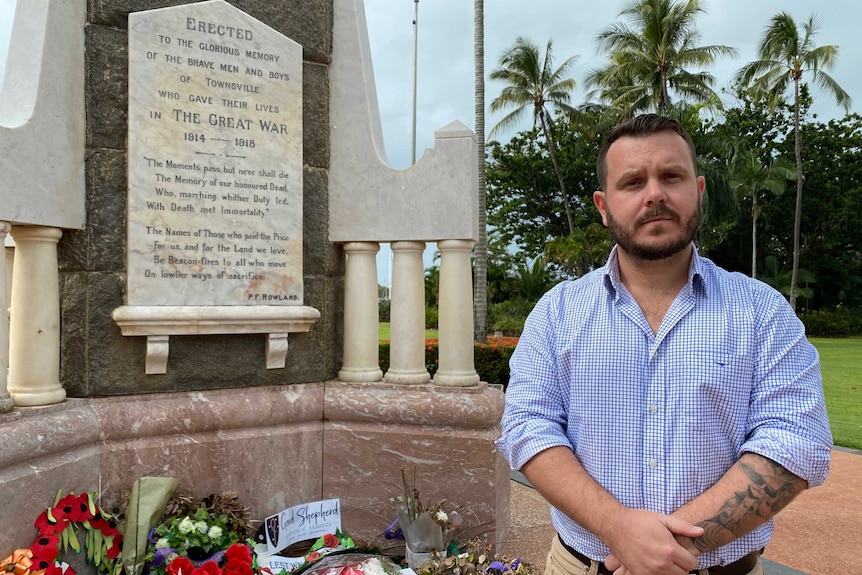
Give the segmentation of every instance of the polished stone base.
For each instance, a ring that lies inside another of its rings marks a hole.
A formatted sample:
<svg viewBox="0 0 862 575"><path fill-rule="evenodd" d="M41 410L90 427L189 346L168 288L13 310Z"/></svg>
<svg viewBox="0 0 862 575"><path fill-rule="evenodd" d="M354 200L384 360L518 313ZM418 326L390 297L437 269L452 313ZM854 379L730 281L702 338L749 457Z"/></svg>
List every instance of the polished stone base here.
<svg viewBox="0 0 862 575"><path fill-rule="evenodd" d="M6 520L0 523L0 548L9 550L29 545L37 532L31 527L38 514L52 503L57 491L100 491L105 508L122 503L133 481L142 476L171 476L180 479L178 491L201 497L218 491L235 491L257 520L293 505L324 498L341 497L343 528L358 541L387 545L380 535L395 515L390 499L402 492L400 469L415 470L422 500L448 499L450 508L462 508L465 535L485 535L492 541L503 541L508 531L509 495L508 467L494 446L503 406L502 393L482 385L466 389L443 389L432 386L330 382L325 383L70 400L45 408L24 408L0 416L0 496Z"/></svg>

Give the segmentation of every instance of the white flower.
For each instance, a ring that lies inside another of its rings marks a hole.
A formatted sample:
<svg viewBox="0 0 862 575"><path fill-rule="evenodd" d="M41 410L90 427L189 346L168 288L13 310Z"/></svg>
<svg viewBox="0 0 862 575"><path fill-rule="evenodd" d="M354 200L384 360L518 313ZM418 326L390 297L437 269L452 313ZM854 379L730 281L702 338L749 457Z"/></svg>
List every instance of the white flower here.
<svg viewBox="0 0 862 575"><path fill-rule="evenodd" d="M213 540L216 540L222 537L223 531L221 527L215 525L210 527L207 533L208 537Z"/></svg>
<svg viewBox="0 0 862 575"><path fill-rule="evenodd" d="M203 534L206 534L209 528L209 525L204 521L202 520L195 523L195 527L197 531Z"/></svg>
<svg viewBox="0 0 862 575"><path fill-rule="evenodd" d="M360 567L361 571L365 573L365 575L387 575L387 574L381 562L376 558L371 558L362 563L359 567Z"/></svg>
<svg viewBox="0 0 862 575"><path fill-rule="evenodd" d="M435 516L435 520L439 523L444 523L448 522L448 515L441 509L436 512Z"/></svg>
<svg viewBox="0 0 862 575"><path fill-rule="evenodd" d="M170 546L170 544L168 538L164 537L163 537L156 541L155 546L156 549L166 548Z"/></svg>
<svg viewBox="0 0 862 575"><path fill-rule="evenodd" d="M195 529L195 525L193 521L188 517L183 518L178 526L179 533L187 534L193 532Z"/></svg>

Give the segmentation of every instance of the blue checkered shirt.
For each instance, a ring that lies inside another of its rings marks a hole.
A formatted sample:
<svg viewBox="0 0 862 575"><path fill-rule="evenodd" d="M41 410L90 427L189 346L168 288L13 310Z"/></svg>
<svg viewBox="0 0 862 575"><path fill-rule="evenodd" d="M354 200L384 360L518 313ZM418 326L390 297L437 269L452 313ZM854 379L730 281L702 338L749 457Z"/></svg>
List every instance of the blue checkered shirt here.
<svg viewBox="0 0 862 575"><path fill-rule="evenodd" d="M616 249L612 251L606 266L575 281L562 282L546 294L531 312L511 361L499 449L516 470L541 451L560 445L571 448L587 472L625 506L670 514L714 484L746 451L770 458L814 486L825 481L832 441L825 409L818 354L805 338L804 328L783 297L769 286L738 273L730 273L694 252L687 281L654 334L640 308L619 278ZM770 521L746 535L699 558L701 568L729 563L766 545L774 528ZM603 560L610 550L593 534L553 507L551 520L565 542L591 558Z"/></svg>

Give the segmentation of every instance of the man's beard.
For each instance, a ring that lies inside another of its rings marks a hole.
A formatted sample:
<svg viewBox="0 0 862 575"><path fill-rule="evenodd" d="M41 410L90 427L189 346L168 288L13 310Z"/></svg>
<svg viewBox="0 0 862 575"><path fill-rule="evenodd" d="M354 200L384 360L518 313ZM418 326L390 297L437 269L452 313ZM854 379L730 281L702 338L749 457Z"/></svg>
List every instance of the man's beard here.
<svg viewBox="0 0 862 575"><path fill-rule="evenodd" d="M700 223L702 212L701 204L698 203L693 214L683 223L683 230L678 236L670 238L661 243L655 244L638 243L634 238L635 230L628 228L613 218L611 211L607 208L607 226L614 240L623 251L637 259L653 261L664 259L676 254L689 246L694 238ZM681 219L678 213L664 206L660 206L651 209L638 218L635 224L635 229L648 220L660 216L668 216L680 223Z"/></svg>

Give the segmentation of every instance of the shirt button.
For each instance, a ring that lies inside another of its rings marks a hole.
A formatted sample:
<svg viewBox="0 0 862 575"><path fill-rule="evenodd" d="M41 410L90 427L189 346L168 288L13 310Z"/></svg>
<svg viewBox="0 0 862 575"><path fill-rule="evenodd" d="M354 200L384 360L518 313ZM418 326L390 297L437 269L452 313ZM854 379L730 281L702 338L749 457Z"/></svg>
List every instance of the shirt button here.
<svg viewBox="0 0 862 575"><path fill-rule="evenodd" d="M649 463L650 468L654 468L653 469L657 467L658 463L656 459L650 459L648 463Z"/></svg>
<svg viewBox="0 0 862 575"><path fill-rule="evenodd" d="M658 407L655 405L650 405L648 409L651 414L655 414L658 410Z"/></svg>

